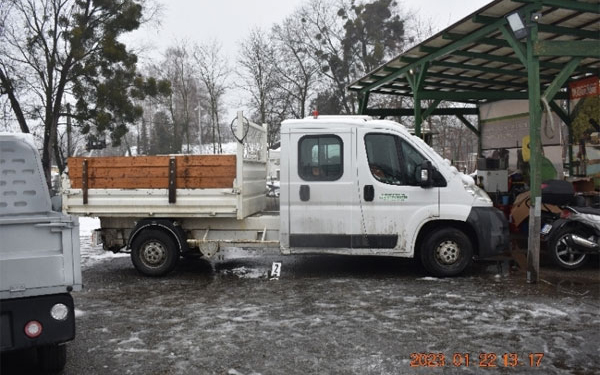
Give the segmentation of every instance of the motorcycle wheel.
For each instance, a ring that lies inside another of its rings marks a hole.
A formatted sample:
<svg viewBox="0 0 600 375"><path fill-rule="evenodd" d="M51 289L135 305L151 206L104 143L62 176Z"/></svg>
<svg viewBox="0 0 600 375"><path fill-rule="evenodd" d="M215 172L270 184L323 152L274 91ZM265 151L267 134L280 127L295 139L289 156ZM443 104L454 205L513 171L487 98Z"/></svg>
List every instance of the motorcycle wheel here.
<svg viewBox="0 0 600 375"><path fill-rule="evenodd" d="M551 258L554 263L564 269L568 269L570 270L579 268L585 264L588 258L587 254L574 253L572 248L566 243L566 237L571 234L579 235L583 237L588 237L581 231L575 228L563 227L554 235L553 235L548 244L549 253Z"/></svg>

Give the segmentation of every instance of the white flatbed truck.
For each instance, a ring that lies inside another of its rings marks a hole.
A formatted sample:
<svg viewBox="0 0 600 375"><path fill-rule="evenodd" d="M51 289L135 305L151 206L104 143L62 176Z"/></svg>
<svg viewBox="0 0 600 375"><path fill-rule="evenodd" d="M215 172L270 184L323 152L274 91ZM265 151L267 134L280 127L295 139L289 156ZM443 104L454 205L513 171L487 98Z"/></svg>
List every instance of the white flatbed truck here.
<svg viewBox="0 0 600 375"><path fill-rule="evenodd" d="M508 222L485 193L475 185L473 179L460 173L419 138L413 136L399 123L360 116L324 116L284 121L281 128L281 151L280 212L264 212L267 166L266 127L247 122L240 111L237 118L236 136L239 141L235 162L235 173L228 182L223 178L225 161L191 161L191 156L173 156L162 161L164 173L144 169L142 157L126 159L127 169L114 173L119 162L101 158L80 158L69 162L70 173L77 169L78 175L63 178L63 207L66 213L99 217L101 224L98 234L106 250L130 250L133 264L142 274L156 276L163 275L173 270L181 255L196 253L208 258L213 257L223 247L277 247L282 254L321 254L376 255L412 258L418 256L428 271L437 276L450 276L460 274L474 257L482 258L497 255L508 249ZM163 178L150 188L152 181L142 182L150 175ZM217 180L224 180L224 185L210 185L213 171Z"/></svg>

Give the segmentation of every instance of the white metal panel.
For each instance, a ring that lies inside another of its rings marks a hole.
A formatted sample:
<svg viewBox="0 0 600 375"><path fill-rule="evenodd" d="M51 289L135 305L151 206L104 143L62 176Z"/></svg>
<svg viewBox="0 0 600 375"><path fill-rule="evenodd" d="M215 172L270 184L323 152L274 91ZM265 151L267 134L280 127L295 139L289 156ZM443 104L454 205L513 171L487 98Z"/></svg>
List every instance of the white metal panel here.
<svg viewBox="0 0 600 375"><path fill-rule="evenodd" d="M348 126L334 126L330 127L322 126L321 129L291 134L289 147L289 171L287 184L289 204L289 234L331 234L348 235L353 234L354 211L356 207L356 201L359 193L355 178L354 157L354 148L352 142L352 128ZM325 136L334 135L342 140L342 148L343 174L339 179L332 181L305 181L298 174L298 143L304 136ZM299 192L302 185L308 185L310 190L310 199L305 202L301 201Z"/></svg>
<svg viewBox="0 0 600 375"><path fill-rule="evenodd" d="M10 133L1 133L0 138L0 216L19 214L34 214L47 212L51 210L48 188L44 177L39 154L34 144L32 135L28 134L17 135Z"/></svg>
<svg viewBox="0 0 600 375"><path fill-rule="evenodd" d="M361 192L365 185L372 185L374 190L374 199L370 202L365 202L361 193L361 210L363 227L361 231L369 235L398 235L398 241L394 250L402 253L413 254L413 243L421 225L430 220L437 219L439 215L439 188L423 188L419 186L387 184L377 180L373 175L368 164L365 142L365 136L369 134L388 134L392 136L399 137L418 150L420 148L411 142L412 137L403 137L398 133L382 130L370 130L366 127L358 130L357 145L357 171Z"/></svg>
<svg viewBox="0 0 600 375"><path fill-rule="evenodd" d="M146 217L210 217L215 216L236 217L237 211L236 205L237 195L232 189L177 189L177 199L175 204L168 204L168 189L88 189L88 204L83 204L83 194L81 189L65 189L63 193L63 210L71 214L85 216Z"/></svg>
<svg viewBox="0 0 600 375"><path fill-rule="evenodd" d="M49 212L45 215L23 215L5 216L0 219L0 285L0 298L4 299L62 292L66 292L69 286L76 290L81 290L81 276L79 242L79 228L77 218L69 217L53 212Z"/></svg>

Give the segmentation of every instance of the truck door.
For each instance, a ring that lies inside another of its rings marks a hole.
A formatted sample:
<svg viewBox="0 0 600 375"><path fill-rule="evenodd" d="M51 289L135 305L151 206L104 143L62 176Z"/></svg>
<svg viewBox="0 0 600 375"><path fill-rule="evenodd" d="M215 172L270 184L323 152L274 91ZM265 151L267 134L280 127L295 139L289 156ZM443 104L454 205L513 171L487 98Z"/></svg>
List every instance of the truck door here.
<svg viewBox="0 0 600 375"><path fill-rule="evenodd" d="M420 183L420 166L426 158L416 147L397 134L390 131L359 128L357 139L357 169L360 191L361 220L363 224L362 231L372 247L383 248L393 248L401 252L410 251L410 246L420 225L429 218L439 216L439 188L421 188Z"/></svg>
<svg viewBox="0 0 600 375"><path fill-rule="evenodd" d="M297 166L289 169L289 198L290 248L350 248L353 218L353 208L358 198L358 188L356 184L352 140L352 128L348 127L329 133L290 133L290 151L289 160L298 162ZM293 167L296 163L290 162Z"/></svg>

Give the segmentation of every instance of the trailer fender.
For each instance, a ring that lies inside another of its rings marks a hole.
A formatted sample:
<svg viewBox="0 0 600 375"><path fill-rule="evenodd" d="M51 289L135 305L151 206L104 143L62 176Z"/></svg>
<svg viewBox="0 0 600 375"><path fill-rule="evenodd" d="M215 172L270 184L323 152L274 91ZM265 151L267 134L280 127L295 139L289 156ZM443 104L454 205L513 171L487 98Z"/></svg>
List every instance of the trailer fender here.
<svg viewBox="0 0 600 375"><path fill-rule="evenodd" d="M149 229L159 229L164 231L170 235L175 240L180 251L182 253L189 251L187 244L187 237L185 232L177 222L169 219L145 219L138 222L132 231L128 239L127 248L130 249L135 238L143 231Z"/></svg>

